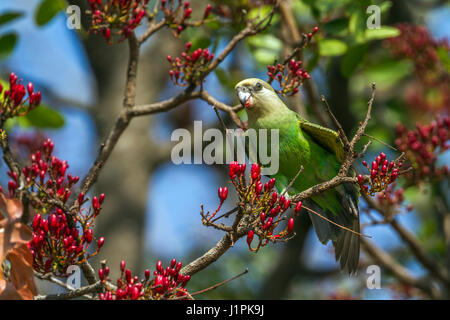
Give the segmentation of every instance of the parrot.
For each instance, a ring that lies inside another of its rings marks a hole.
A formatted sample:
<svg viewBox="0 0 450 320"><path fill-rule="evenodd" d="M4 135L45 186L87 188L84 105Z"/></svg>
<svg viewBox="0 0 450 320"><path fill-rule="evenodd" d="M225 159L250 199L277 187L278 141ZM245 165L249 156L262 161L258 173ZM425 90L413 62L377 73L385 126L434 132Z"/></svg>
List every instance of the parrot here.
<svg viewBox="0 0 450 320"><path fill-rule="evenodd" d="M248 118L248 128L256 129L257 134L259 129L279 129L279 167L278 172L272 175L276 180L276 188L284 191L303 165L303 170L287 192L289 197L319 183L327 181L338 174L344 155L344 149L343 144L337 132L333 130L308 121L293 110L289 109L269 83L256 78L251 78L241 81L234 87L240 103L245 107ZM331 240L335 251L335 259L339 262L341 270L351 275L356 274L358 266L360 251L360 243L359 234L360 228L358 202L359 198L359 189L353 183L345 183L337 187L313 196L307 203L317 212L332 221L353 231L351 232L333 224L313 213L308 212L310 218L316 234L320 242L325 245Z"/></svg>

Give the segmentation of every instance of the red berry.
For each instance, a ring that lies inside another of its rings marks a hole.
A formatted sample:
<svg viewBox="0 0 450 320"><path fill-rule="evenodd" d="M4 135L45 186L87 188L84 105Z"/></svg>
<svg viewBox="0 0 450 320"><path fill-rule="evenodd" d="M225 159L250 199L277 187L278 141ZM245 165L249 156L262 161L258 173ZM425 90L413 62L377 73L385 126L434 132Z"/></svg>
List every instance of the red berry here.
<svg viewBox="0 0 450 320"><path fill-rule="evenodd" d="M252 231L251 229L248 233L247 238L247 243L250 248L251 244L251 243L253 239L254 235L253 229Z"/></svg>
<svg viewBox="0 0 450 320"><path fill-rule="evenodd" d="M298 201L296 205L294 210L297 214L301 209L302 205L302 201Z"/></svg>
<svg viewBox="0 0 450 320"><path fill-rule="evenodd" d="M289 234L290 233L293 231L294 225L294 218L290 218L288 222L287 230Z"/></svg>

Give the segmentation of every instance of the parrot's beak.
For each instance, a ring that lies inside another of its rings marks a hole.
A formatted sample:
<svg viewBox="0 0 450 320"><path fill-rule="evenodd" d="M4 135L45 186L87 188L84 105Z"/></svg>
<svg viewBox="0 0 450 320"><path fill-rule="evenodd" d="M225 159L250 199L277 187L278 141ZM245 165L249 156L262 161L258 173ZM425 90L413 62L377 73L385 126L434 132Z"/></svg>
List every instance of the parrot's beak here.
<svg viewBox="0 0 450 320"><path fill-rule="evenodd" d="M241 104L246 108L251 108L253 104L254 100L250 91L247 87L239 87L236 89L237 93L237 94Z"/></svg>

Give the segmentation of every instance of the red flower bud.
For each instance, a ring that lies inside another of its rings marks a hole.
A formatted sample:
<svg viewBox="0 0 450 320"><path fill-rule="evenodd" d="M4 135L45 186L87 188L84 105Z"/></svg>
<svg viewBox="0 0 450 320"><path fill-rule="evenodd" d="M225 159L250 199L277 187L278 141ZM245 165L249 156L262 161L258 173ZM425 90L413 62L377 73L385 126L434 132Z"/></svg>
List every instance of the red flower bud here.
<svg viewBox="0 0 450 320"><path fill-rule="evenodd" d="M302 205L302 201L298 201L296 205L294 210L297 214L301 209Z"/></svg>
<svg viewBox="0 0 450 320"><path fill-rule="evenodd" d="M358 181L359 184L363 184L363 182L364 180L362 175L360 173L357 177Z"/></svg>
<svg viewBox="0 0 450 320"><path fill-rule="evenodd" d="M54 213L50 215L49 220L49 225L51 229L55 229L57 226L58 222L56 214L55 215Z"/></svg>
<svg viewBox="0 0 450 320"><path fill-rule="evenodd" d="M97 244L99 250L103 245L105 240L105 239L104 237L100 237Z"/></svg>
<svg viewBox="0 0 450 320"><path fill-rule="evenodd" d="M85 234L85 239L87 243L91 243L93 239L93 231L92 229L88 229Z"/></svg>
<svg viewBox="0 0 450 320"><path fill-rule="evenodd" d="M377 175L377 172L374 168L371 172L371 178L374 179L375 179Z"/></svg>
<svg viewBox="0 0 450 320"><path fill-rule="evenodd" d="M264 212L261 212L260 217L261 223L264 224L266 216Z"/></svg>
<svg viewBox="0 0 450 320"><path fill-rule="evenodd" d="M158 260L156 264L156 268L158 271L162 273L163 272L162 261L160 260Z"/></svg>
<svg viewBox="0 0 450 320"><path fill-rule="evenodd" d="M254 163L251 168L251 174L252 180L257 180L259 178L260 174L260 168L258 164L256 163Z"/></svg>
<svg viewBox="0 0 450 320"><path fill-rule="evenodd" d="M81 205L83 203L85 194L82 192L81 192L78 197L78 204Z"/></svg>
<svg viewBox="0 0 450 320"><path fill-rule="evenodd" d="M209 4L208 4L205 9L203 19L207 19L207 18L209 15L212 8L213 7Z"/></svg>
<svg viewBox="0 0 450 320"><path fill-rule="evenodd" d="M33 84L30 82L29 84L28 82L27 89L29 96L30 96L32 95L34 91Z"/></svg>
<svg viewBox="0 0 450 320"><path fill-rule="evenodd" d="M373 161L372 164L372 170L376 170L377 172L378 168L378 163L375 161Z"/></svg>
<svg viewBox="0 0 450 320"><path fill-rule="evenodd" d="M134 286L132 290L131 300L132 298L132 300L136 300L138 299L140 295L139 288L136 286Z"/></svg>
<svg viewBox="0 0 450 320"><path fill-rule="evenodd" d="M277 208L272 208L270 211L270 215L271 217L275 217L280 211L281 207L279 206L275 207Z"/></svg>
<svg viewBox="0 0 450 320"><path fill-rule="evenodd" d="M126 263L123 259L120 264L120 269L123 273L124 272L126 264Z"/></svg>
<svg viewBox="0 0 450 320"><path fill-rule="evenodd" d="M99 210L100 208L100 206L98 198L95 196L94 195L92 202L92 206L95 211Z"/></svg>
<svg viewBox="0 0 450 320"><path fill-rule="evenodd" d="M289 208L290 204L290 200L289 199L285 199L283 206L284 204L284 210L287 210Z"/></svg>
<svg viewBox="0 0 450 320"><path fill-rule="evenodd" d="M187 8L184 12L184 17L185 19L189 18L192 12L192 8Z"/></svg>
<svg viewBox="0 0 450 320"><path fill-rule="evenodd" d="M218 194L219 198L221 201L222 202L226 200L228 192L228 188L226 187L220 187L218 190Z"/></svg>
<svg viewBox="0 0 450 320"><path fill-rule="evenodd" d="M268 182L269 189L272 189L275 185L276 180L275 178L271 178Z"/></svg>
<svg viewBox="0 0 450 320"><path fill-rule="evenodd" d="M125 277L128 284L131 284L132 280L132 275L130 269L126 269L125 272Z"/></svg>
<svg viewBox="0 0 450 320"><path fill-rule="evenodd" d="M287 232L290 233L293 231L294 225L294 218L290 218L288 222L287 228Z"/></svg>
<svg viewBox="0 0 450 320"><path fill-rule="evenodd" d="M272 201L275 202L277 201L278 197L278 196L277 192L273 192L272 195Z"/></svg>
<svg viewBox="0 0 450 320"><path fill-rule="evenodd" d="M258 180L255 186L255 193L258 195L262 192L263 186L261 182L259 181Z"/></svg>
<svg viewBox="0 0 450 320"><path fill-rule="evenodd" d="M39 213L35 215L33 220L32 227L34 231L36 231L40 224L41 219L41 215Z"/></svg>
<svg viewBox="0 0 450 320"><path fill-rule="evenodd" d="M246 240L249 247L251 247L251 244L254 237L254 233L253 230L251 230L248 232L247 239L248 240Z"/></svg>
<svg viewBox="0 0 450 320"><path fill-rule="evenodd" d="M99 278L102 282L104 279L104 270L103 269L99 269L98 274L99 274Z"/></svg>
<svg viewBox="0 0 450 320"><path fill-rule="evenodd" d="M238 170L239 165L238 164L236 161L234 161L230 163L229 168L229 175L232 180L235 177Z"/></svg>

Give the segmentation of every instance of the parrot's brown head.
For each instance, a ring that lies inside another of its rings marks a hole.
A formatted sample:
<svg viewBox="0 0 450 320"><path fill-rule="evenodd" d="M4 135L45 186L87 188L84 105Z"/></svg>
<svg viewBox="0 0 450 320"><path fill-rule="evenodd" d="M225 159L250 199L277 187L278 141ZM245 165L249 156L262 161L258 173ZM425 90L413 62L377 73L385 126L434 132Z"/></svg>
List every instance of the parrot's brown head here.
<svg viewBox="0 0 450 320"><path fill-rule="evenodd" d="M236 92L240 102L245 108L250 116L255 116L257 117L277 111L277 107L281 106L285 106L271 85L264 81L256 78L250 78L240 81L235 87Z"/></svg>
<svg viewBox="0 0 450 320"><path fill-rule="evenodd" d="M276 96L274 89L266 82L262 80L255 78L250 78L242 81L238 83L235 87L235 89L241 104L247 109L255 108L263 103L265 99L275 95Z"/></svg>

